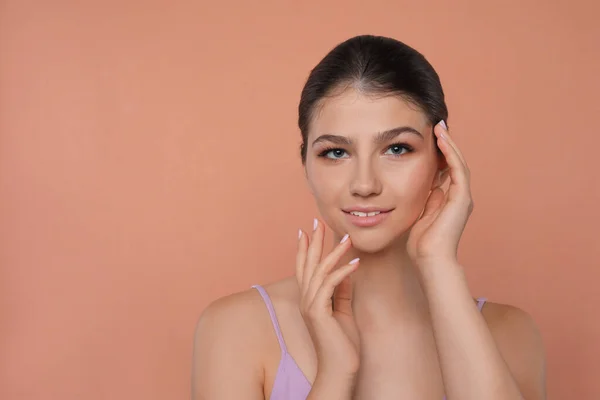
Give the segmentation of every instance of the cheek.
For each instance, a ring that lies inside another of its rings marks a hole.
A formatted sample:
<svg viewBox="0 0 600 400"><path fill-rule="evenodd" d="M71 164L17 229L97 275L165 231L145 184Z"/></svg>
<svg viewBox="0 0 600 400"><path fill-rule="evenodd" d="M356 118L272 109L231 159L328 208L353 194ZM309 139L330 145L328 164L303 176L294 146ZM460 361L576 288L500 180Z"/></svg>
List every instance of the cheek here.
<svg viewBox="0 0 600 400"><path fill-rule="evenodd" d="M408 166L406 168L390 170L387 175L386 184L392 190L399 201L405 207L419 209L423 207L428 197L435 172L435 167L430 166L429 163L415 163L414 165Z"/></svg>
<svg viewBox="0 0 600 400"><path fill-rule="evenodd" d="M346 180L344 176L342 168L326 168L315 164L308 166L307 164L307 177L309 186L316 201L319 206L326 206L339 198L346 185Z"/></svg>

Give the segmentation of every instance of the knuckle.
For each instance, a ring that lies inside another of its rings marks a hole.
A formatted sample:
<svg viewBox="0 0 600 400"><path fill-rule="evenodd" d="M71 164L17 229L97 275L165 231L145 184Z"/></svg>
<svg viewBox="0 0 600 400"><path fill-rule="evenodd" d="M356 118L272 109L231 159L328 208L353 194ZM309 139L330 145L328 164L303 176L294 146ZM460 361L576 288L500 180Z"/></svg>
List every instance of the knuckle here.
<svg viewBox="0 0 600 400"><path fill-rule="evenodd" d="M323 266L319 265L317 266L316 266L312 276L311 281L314 282L319 283L317 282L322 281L323 275L322 267Z"/></svg>

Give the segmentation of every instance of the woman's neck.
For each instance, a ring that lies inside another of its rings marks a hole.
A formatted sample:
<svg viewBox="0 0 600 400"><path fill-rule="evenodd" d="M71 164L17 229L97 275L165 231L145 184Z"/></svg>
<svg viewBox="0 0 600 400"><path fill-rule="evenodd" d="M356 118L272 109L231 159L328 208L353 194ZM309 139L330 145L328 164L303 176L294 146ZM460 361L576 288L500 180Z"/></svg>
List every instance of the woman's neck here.
<svg viewBox="0 0 600 400"><path fill-rule="evenodd" d="M352 252L352 257L360 257L360 264L357 270L352 274L353 290L353 307L358 324L376 329L380 327L384 328L396 322L410 320L420 320L427 317L428 311L427 300L421 286L417 268L411 261L403 245L394 245L381 252L375 253L366 253Z"/></svg>

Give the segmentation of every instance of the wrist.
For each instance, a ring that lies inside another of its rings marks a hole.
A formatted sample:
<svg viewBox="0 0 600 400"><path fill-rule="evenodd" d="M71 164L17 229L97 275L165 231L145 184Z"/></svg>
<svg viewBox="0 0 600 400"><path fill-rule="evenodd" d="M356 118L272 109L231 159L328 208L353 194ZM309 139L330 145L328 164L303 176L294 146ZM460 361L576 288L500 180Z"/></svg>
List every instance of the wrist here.
<svg viewBox="0 0 600 400"><path fill-rule="evenodd" d="M465 278L464 270L461 264L456 259L448 258L443 258L435 259L431 258L426 260L423 260L417 263L418 269L420 273L421 284L425 286L434 285L438 282L447 282L449 277L461 279Z"/></svg>
<svg viewBox="0 0 600 400"><path fill-rule="evenodd" d="M337 373L326 373L323 371L318 372L307 400L319 400L323 399L332 400L347 400L352 398L356 376L355 374Z"/></svg>
<svg viewBox="0 0 600 400"><path fill-rule="evenodd" d="M456 267L460 265L456 256L442 255L436 256L432 256L422 257L416 260L416 265L420 268L433 268L437 266L445 267L452 266Z"/></svg>
<svg viewBox="0 0 600 400"><path fill-rule="evenodd" d="M358 372L358 368L346 368L347 366L342 367L339 365L329 365L329 366L319 363L317 367L317 374L316 379L325 379L340 385L352 385L357 377Z"/></svg>

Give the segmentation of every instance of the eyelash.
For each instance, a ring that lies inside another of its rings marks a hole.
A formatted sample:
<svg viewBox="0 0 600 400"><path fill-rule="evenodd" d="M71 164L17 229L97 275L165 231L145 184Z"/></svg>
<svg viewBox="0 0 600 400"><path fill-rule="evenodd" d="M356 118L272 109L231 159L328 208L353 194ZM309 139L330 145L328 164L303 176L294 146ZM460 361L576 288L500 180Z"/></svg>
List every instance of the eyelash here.
<svg viewBox="0 0 600 400"><path fill-rule="evenodd" d="M342 148L331 146L333 147L328 147L322 150L318 155L318 157L328 159L334 161L338 161L342 158L335 158L327 157L327 154L333 151L340 150L346 153L348 152ZM400 147L405 149L407 153L413 152L414 150L410 145L403 143L395 143L387 147L386 151L392 148L396 147ZM393 157L399 157L405 154L392 154Z"/></svg>

